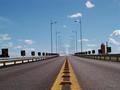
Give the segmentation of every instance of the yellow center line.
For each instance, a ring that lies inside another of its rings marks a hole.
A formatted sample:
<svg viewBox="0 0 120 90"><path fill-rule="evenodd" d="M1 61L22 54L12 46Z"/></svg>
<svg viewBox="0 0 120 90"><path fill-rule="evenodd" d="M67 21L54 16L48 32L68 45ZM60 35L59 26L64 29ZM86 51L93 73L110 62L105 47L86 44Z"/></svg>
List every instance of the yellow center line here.
<svg viewBox="0 0 120 90"><path fill-rule="evenodd" d="M59 83L63 82L63 77L61 77L65 74L63 73L64 71L66 61L68 61L70 76L70 83L71 81L70 89L73 90L82 90L82 88L80 86L75 74L71 64L70 63L68 59L69 58L66 58L63 65L62 66L62 67L57 77L57 78L54 83L51 89L52 90L62 90L62 85Z"/></svg>
<svg viewBox="0 0 120 90"><path fill-rule="evenodd" d="M70 81L72 82L71 89L72 90L82 90L81 86L80 86L76 76L72 67L72 66L68 60L70 71L70 77L71 75Z"/></svg>
<svg viewBox="0 0 120 90"><path fill-rule="evenodd" d="M62 89L62 85L59 84L63 81L62 75L63 77L63 73L65 62L64 60L64 64L63 64L61 69L57 77L57 78L54 83L51 89L52 90L61 90Z"/></svg>

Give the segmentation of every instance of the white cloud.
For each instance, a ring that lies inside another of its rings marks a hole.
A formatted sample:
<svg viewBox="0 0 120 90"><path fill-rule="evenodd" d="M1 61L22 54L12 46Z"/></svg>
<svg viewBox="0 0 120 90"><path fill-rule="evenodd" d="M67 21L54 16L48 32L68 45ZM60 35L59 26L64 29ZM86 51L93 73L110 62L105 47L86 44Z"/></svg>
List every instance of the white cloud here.
<svg viewBox="0 0 120 90"><path fill-rule="evenodd" d="M32 48L24 48L22 49L28 51L26 52L34 51L36 49Z"/></svg>
<svg viewBox="0 0 120 90"><path fill-rule="evenodd" d="M0 34L0 41L4 41L11 40L11 37L7 34Z"/></svg>
<svg viewBox="0 0 120 90"><path fill-rule="evenodd" d="M34 48L30 48L31 51L35 51L35 49Z"/></svg>
<svg viewBox="0 0 120 90"><path fill-rule="evenodd" d="M34 48L23 48L23 50L25 50L28 54L32 51L36 51L36 49Z"/></svg>
<svg viewBox="0 0 120 90"><path fill-rule="evenodd" d="M9 42L4 44L3 43L2 48L7 48L5 47L9 48L12 48L13 47L13 43L11 42Z"/></svg>
<svg viewBox="0 0 120 90"><path fill-rule="evenodd" d="M120 30L114 30L112 34L109 36L120 36Z"/></svg>
<svg viewBox="0 0 120 90"><path fill-rule="evenodd" d="M93 49L92 48L88 48L86 49L85 47L84 51L92 51Z"/></svg>
<svg viewBox="0 0 120 90"><path fill-rule="evenodd" d="M92 3L92 2L88 0L85 4L87 8L92 8L96 6Z"/></svg>
<svg viewBox="0 0 120 90"><path fill-rule="evenodd" d="M88 42L90 40L88 39L82 39L83 42ZM78 40L79 43L81 40Z"/></svg>
<svg viewBox="0 0 120 90"><path fill-rule="evenodd" d="M88 47L96 47L96 45L94 44L87 44Z"/></svg>
<svg viewBox="0 0 120 90"><path fill-rule="evenodd" d="M24 43L30 45L34 43L32 40L24 40Z"/></svg>
<svg viewBox="0 0 120 90"><path fill-rule="evenodd" d="M19 45L14 47L16 49L21 49L23 47Z"/></svg>
<svg viewBox="0 0 120 90"><path fill-rule="evenodd" d="M82 17L82 13L77 13L73 14L67 17L71 18L75 18Z"/></svg>
<svg viewBox="0 0 120 90"><path fill-rule="evenodd" d="M120 44L120 42L119 42L112 38L109 38L109 43L119 46Z"/></svg>

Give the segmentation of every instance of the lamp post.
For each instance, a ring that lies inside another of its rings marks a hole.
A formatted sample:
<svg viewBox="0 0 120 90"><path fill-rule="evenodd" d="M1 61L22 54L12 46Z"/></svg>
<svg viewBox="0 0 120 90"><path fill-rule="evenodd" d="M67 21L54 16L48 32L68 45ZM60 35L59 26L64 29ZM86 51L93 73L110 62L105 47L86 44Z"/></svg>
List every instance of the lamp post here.
<svg viewBox="0 0 120 90"><path fill-rule="evenodd" d="M57 51L58 45L57 46L58 39L58 34L59 34L61 33L56 31L56 54L58 50Z"/></svg>
<svg viewBox="0 0 120 90"><path fill-rule="evenodd" d="M62 38L60 34L57 38L57 43L58 41L57 45L57 48L60 54L61 52L62 54L63 48L62 47L63 43L62 45L62 39L60 38Z"/></svg>
<svg viewBox="0 0 120 90"><path fill-rule="evenodd" d="M76 41L76 53L77 51L77 31L73 31L71 32L75 33Z"/></svg>
<svg viewBox="0 0 120 90"><path fill-rule="evenodd" d="M81 47L81 53L83 51L83 47L82 36L82 25L81 16L80 19L75 21L76 22L78 22L80 26L80 35Z"/></svg>
<svg viewBox="0 0 120 90"><path fill-rule="evenodd" d="M76 52L76 41L74 36L70 36L70 42L71 48L71 52L74 53Z"/></svg>
<svg viewBox="0 0 120 90"><path fill-rule="evenodd" d="M50 23L50 27L51 35L51 53L53 53L53 34L52 36L53 33L53 29L52 31L53 25L54 24L56 24L56 21L52 21L51 19Z"/></svg>

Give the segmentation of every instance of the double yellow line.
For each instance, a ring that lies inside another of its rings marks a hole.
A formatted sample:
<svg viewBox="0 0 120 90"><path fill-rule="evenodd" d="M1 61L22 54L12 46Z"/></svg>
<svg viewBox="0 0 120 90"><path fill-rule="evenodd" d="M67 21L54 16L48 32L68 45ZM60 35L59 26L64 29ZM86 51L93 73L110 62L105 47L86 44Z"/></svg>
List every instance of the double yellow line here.
<svg viewBox="0 0 120 90"><path fill-rule="evenodd" d="M82 90L79 84L73 69L67 57L66 58L63 65L62 66L62 67L57 77L57 78L54 83L51 89L52 90L63 90L61 89L65 86L63 85L69 85L70 86L70 90ZM66 77L70 79L68 80L67 82L64 78ZM67 70L66 68L67 66ZM62 83L64 84L61 84Z"/></svg>

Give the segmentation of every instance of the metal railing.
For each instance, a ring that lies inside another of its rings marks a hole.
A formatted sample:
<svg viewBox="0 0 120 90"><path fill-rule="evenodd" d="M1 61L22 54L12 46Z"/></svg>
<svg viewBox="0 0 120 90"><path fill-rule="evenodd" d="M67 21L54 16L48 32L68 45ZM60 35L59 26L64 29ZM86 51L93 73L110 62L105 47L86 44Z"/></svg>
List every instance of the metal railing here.
<svg viewBox="0 0 120 90"><path fill-rule="evenodd" d="M22 64L27 63L40 61L53 58L58 57L58 55L54 55L52 56L48 56L34 57L26 57L12 58L1 58L0 61L0 67L4 67L14 65Z"/></svg>
<svg viewBox="0 0 120 90"><path fill-rule="evenodd" d="M87 58L98 60L102 60L111 61L118 61L116 62L120 61L120 54L106 54L104 55L74 55L77 56Z"/></svg>

